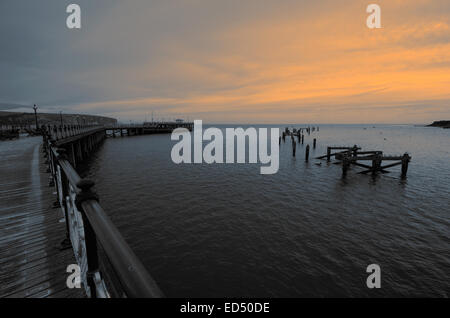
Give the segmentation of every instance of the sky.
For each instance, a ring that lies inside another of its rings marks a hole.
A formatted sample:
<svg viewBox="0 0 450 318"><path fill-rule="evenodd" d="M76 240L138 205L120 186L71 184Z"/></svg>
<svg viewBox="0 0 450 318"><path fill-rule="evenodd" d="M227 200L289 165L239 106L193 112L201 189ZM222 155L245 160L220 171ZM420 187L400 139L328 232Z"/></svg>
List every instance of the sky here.
<svg viewBox="0 0 450 318"><path fill-rule="evenodd" d="M0 5L0 110L31 111L32 104L38 104L39 111L96 114L115 117L124 122L165 118L201 119L208 123L397 123L421 124L439 120L450 120L450 0L339 0L173 0L169 1L129 0L70 0L1 0ZM66 27L66 6L75 2L81 6L81 30L71 30ZM381 29L368 29L366 7L374 2L381 7Z"/></svg>

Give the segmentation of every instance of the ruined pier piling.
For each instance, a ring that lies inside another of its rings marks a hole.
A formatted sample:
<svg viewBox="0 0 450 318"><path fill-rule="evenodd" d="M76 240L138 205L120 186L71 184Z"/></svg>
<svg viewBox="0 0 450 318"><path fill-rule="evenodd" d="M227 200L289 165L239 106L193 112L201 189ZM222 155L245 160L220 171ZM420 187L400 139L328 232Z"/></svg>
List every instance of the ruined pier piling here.
<svg viewBox="0 0 450 318"><path fill-rule="evenodd" d="M402 173L402 177L406 177L407 172L408 170L408 166L411 159L411 157L406 153L405 153L402 158L402 167L401 169Z"/></svg>
<svg viewBox="0 0 450 318"><path fill-rule="evenodd" d="M294 138L292 138L292 143L293 157L297 156L296 155L296 144Z"/></svg>
<svg viewBox="0 0 450 318"><path fill-rule="evenodd" d="M352 147L327 147L327 154L316 158L317 159L326 159L330 163L332 156L337 160L337 164L342 164L342 172L345 176L351 165L361 167L367 169L358 173L365 174L370 173L375 174L380 173L390 173L386 169L399 165L402 165L401 174L402 177L406 177L411 156L406 153L401 156L384 156L382 151L375 150L365 151L359 151L362 149L356 145ZM394 161L394 162L383 166L384 161ZM371 162L371 165L363 163L361 163L367 161ZM333 153L332 150L342 150Z"/></svg>
<svg viewBox="0 0 450 318"><path fill-rule="evenodd" d="M305 161L308 162L309 160L309 156L310 148L309 143L306 147L305 156Z"/></svg>

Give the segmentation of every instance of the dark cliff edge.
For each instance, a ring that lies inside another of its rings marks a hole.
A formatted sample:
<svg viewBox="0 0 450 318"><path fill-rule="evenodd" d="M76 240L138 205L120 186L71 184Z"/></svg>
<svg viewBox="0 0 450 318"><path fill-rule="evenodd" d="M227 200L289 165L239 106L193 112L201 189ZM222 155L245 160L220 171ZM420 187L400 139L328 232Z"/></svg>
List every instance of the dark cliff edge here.
<svg viewBox="0 0 450 318"><path fill-rule="evenodd" d="M450 127L450 120L446 120L448 121L435 121L431 124L427 126L429 127L439 127L449 129Z"/></svg>

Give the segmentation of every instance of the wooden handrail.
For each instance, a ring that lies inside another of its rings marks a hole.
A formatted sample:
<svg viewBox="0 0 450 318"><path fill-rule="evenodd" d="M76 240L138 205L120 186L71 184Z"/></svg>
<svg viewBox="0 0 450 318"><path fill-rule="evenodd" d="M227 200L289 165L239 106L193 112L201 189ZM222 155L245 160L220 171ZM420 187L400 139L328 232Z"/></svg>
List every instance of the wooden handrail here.
<svg viewBox="0 0 450 318"><path fill-rule="evenodd" d="M92 297L106 297L110 296L109 290L105 285L99 269L97 245L97 241L100 243L120 283L123 293L126 297L141 298L158 298L164 296L158 285L132 250L116 227L100 205L96 194L91 190L95 182L81 178L71 164L64 149L55 147L56 142L50 140L44 135L45 146L55 185L57 189L58 199L65 214L68 233L78 262L87 263L87 271L84 282L87 286L87 294ZM78 228L73 228L74 224L81 227L84 235L80 237ZM82 223L76 217L81 214Z"/></svg>
<svg viewBox="0 0 450 318"><path fill-rule="evenodd" d="M128 297L139 298L159 298L164 296L156 283L147 271L144 266L131 249L110 219L96 200L87 200L82 203L83 210L87 217L97 237L104 249L118 277L122 284Z"/></svg>

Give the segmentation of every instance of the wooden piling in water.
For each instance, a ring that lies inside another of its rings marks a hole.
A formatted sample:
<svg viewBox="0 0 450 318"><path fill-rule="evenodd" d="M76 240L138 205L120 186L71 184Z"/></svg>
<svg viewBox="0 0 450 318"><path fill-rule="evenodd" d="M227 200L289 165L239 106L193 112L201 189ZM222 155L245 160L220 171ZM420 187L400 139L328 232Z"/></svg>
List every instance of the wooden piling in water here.
<svg viewBox="0 0 450 318"><path fill-rule="evenodd" d="M306 147L305 157L305 161L308 162L309 160L309 154L310 148L309 143Z"/></svg>
<svg viewBox="0 0 450 318"><path fill-rule="evenodd" d="M343 158L342 170L343 176L346 176L347 174L347 172L350 166L350 161L348 155L344 155Z"/></svg>
<svg viewBox="0 0 450 318"><path fill-rule="evenodd" d="M316 138L314 138L313 143L313 147L315 150L316 146Z"/></svg>
<svg viewBox="0 0 450 318"><path fill-rule="evenodd" d="M296 155L296 144L294 138L292 138L292 143L293 153L293 157L297 156Z"/></svg>
<svg viewBox="0 0 450 318"><path fill-rule="evenodd" d="M408 167L410 159L410 156L406 153L405 153L402 158L401 176L405 178L408 170Z"/></svg>
<svg viewBox="0 0 450 318"><path fill-rule="evenodd" d="M352 147L332 146L333 147L327 146L327 154L322 156L317 157L317 159L322 159L326 158L328 163L331 161L331 157L335 157L337 160L336 164L343 164L343 172L344 176L351 164L360 167L367 169L358 173L362 174L370 173L375 174L379 172L384 173L388 173L387 169L395 166L402 165L402 177L406 176L408 168L408 164L411 159L411 157L406 153L402 156L383 155L382 151L375 150L365 151L360 151L361 148L356 145ZM361 163L361 161L371 161L371 165ZM393 162L386 165L381 165L387 161ZM336 152L332 153L332 150L343 150Z"/></svg>
<svg viewBox="0 0 450 318"><path fill-rule="evenodd" d="M303 146L304 143L304 135L302 135L302 139L301 142Z"/></svg>
<svg viewBox="0 0 450 318"><path fill-rule="evenodd" d="M374 155L372 161L372 174L374 174L380 170L381 170L382 154L378 153Z"/></svg>

